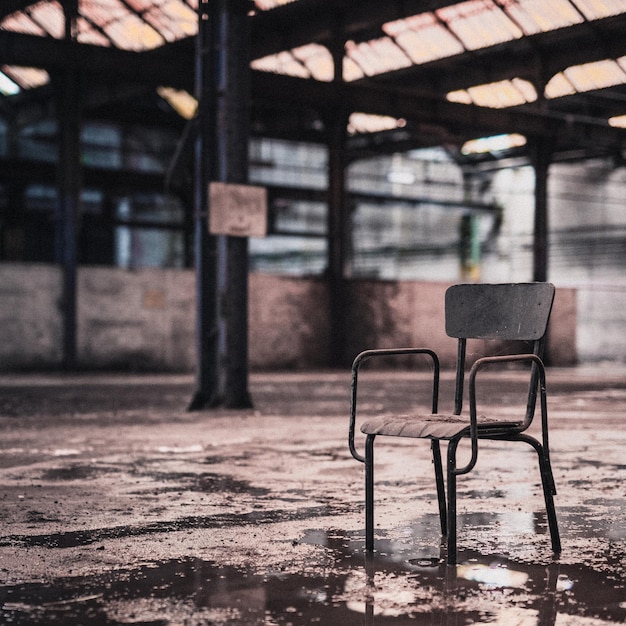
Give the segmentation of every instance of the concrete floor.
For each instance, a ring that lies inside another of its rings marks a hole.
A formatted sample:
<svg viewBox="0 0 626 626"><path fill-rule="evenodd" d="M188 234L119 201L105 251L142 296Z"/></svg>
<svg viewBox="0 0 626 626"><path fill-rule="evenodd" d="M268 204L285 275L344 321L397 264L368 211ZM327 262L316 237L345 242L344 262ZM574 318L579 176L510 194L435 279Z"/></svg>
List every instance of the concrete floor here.
<svg viewBox="0 0 626 626"><path fill-rule="evenodd" d="M480 450L476 470L459 479L459 566L451 569L440 562L440 536L428 443L378 438L376 468L376 552L370 560L364 556L363 469L347 452L350 372L255 373L250 377L253 410L185 411L194 391L193 377L110 375L0 375L0 522L0 622L4 624L139 624L166 625L409 624L594 625L626 623L626 370L599 368L548 371L552 459L558 493L556 501L564 552L557 558L552 556L534 452L522 444L490 443ZM363 374L363 413L400 409L404 398L428 406L426 373L372 372ZM484 405L511 412L520 376L511 372L498 388L487 376ZM450 397L451 377L445 374L441 401Z"/></svg>

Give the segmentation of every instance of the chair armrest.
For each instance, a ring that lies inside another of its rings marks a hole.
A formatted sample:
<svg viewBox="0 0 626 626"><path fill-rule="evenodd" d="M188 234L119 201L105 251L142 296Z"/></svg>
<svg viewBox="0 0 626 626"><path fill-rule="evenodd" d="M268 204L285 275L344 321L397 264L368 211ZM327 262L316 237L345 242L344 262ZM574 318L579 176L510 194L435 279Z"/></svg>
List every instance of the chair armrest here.
<svg viewBox="0 0 626 626"><path fill-rule="evenodd" d="M438 405L439 384L440 368L438 356L433 350L422 348L397 348L395 349L373 349L364 351L357 355L352 364L352 372L350 414L349 439L349 448L352 455L358 461L365 462L365 457L356 450L354 442L357 406L357 390L359 369L362 363L372 358L377 357L395 356L413 354L423 354L428 356L432 359L433 365L432 412L436 414Z"/></svg>
<svg viewBox="0 0 626 626"><path fill-rule="evenodd" d="M529 361L536 367L532 375L531 385L535 386L539 383L543 443L545 450L548 451L548 419L545 366L540 356L529 354L484 357L479 359L472 365L469 375L470 434L472 441L472 458L465 470L470 471L476 462L478 430L477 423L476 388L476 378L479 371L486 366L495 363L516 362ZM527 409L527 419L521 430L525 430L530 425L533 416L530 405ZM466 473L464 470L458 473Z"/></svg>

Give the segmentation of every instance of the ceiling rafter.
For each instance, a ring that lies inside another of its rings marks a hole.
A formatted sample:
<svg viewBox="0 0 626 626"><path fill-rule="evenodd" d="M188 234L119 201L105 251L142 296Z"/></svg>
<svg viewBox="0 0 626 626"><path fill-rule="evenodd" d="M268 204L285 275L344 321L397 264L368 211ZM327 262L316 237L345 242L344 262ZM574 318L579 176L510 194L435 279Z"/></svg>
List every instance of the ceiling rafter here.
<svg viewBox="0 0 626 626"><path fill-rule="evenodd" d="M439 136L456 142L472 133L518 132L528 135L549 135L559 132L562 143L578 138L582 145L591 146L595 142L608 148L625 143L624 132L607 126L607 115L624 113L624 103L619 96L626 93L625 86L602 90L605 100L594 98L595 91L541 103L541 89L552 76L572 65L626 56L626 14L565 27L446 57L434 61L340 85L253 72L253 99L264 119L274 116L274 128L281 122L280 108L286 102L297 108L302 120L298 137L323 136L313 125L306 127L313 101L318 113L345 106L346 111L372 113L411 120L411 128L401 132L387 134L391 144L420 143L419 133L430 127L428 137L434 142ZM133 83L148 89L163 85L194 92L195 38L191 36L144 52L136 52L0 30L0 57L3 63L47 69L51 74L72 64L94 84L93 93L104 94L101 106L92 109L100 114L107 106L119 111L116 92L108 87L114 84ZM459 0L366 0L356 3L352 0L300 0L250 17L252 59L314 43L324 45L331 50L350 40L360 42L372 37L389 37L382 29L383 24L414 15L460 4ZM540 102L503 110L497 110L446 102L448 92L519 77L532 82L540 96ZM32 0L3 0L0 16L9 9L18 10L37 3ZM585 113L587 117L573 115L577 110Z"/></svg>
<svg viewBox="0 0 626 626"><path fill-rule="evenodd" d="M310 106L314 101L315 107L333 112L338 110L355 111L384 115L393 115L422 123L435 122L448 125L474 128L477 136L483 133L496 133L517 132L529 136L546 136L564 139L570 136L584 143L597 143L607 146L626 140L626 129L615 129L596 121L525 109L521 107L497 110L448 102L435 96L417 95L414 91L397 89L391 91L383 86L371 85L343 84L339 85L281 76L252 72L252 91L258 104L271 105L277 92L283 94L282 105Z"/></svg>
<svg viewBox="0 0 626 626"><path fill-rule="evenodd" d="M398 80L406 86L413 80L423 85L425 81L429 88L443 92L484 81L494 81L513 76L534 78L537 71L537 50L541 51L541 67L543 72L551 76L571 65L608 58L615 58L626 55L626 39L622 36L626 29L626 14L615 18L608 18L599 22L598 27L604 22L608 27L602 30L602 48L589 39L585 24L573 26L568 29L567 48L563 45L562 34L552 32L526 37L533 45L505 44L480 52L480 63L471 63L461 55L385 74L370 80L389 82ZM62 66L68 60L67 51L64 46L67 42L7 31L0 31L0 54L5 63L29 65L46 69ZM75 55L78 59L86 55L89 60L85 67L92 66L95 71L123 72L140 77L145 66L152 63L151 58L159 59L158 64L162 65L167 60L169 45L149 52L138 53L78 43L80 52ZM186 53L185 69L193 62L193 46L182 46L183 42L177 42L177 60L167 63L160 75L165 79L168 69L180 64L179 58ZM172 75L169 79L174 87L188 81L176 80ZM253 57L258 58L260 52L253 47ZM128 65L118 65L125 56ZM152 82L149 76L144 76L146 82Z"/></svg>
<svg viewBox="0 0 626 626"><path fill-rule="evenodd" d="M371 33L373 24L381 24L427 11L431 11L458 3L458 0L391 0L383 2L376 0L364 0L357 2L353 0L339 0L329 3L323 0L300 0L269 11L257 13L251 20L251 42L256 55L260 57L295 48L313 42L323 45L330 45L338 36L338 24L341 24L340 35L344 41L354 39L358 41L366 38L366 33Z"/></svg>
<svg viewBox="0 0 626 626"><path fill-rule="evenodd" d="M568 28L567 40L564 44L564 32L552 31L526 37L523 42L511 42L480 51L480 54L466 55L443 59L382 75L371 80L390 82L400 81L405 86L412 83L427 84L430 89L444 94L448 91L487 82L494 82L513 77L525 78L539 85L554 75L570 66L610 58L616 58L626 55L626 14L613 18L607 18L598 22L597 28L602 35L602 46L589 37L588 24L584 23Z"/></svg>
<svg viewBox="0 0 626 626"><path fill-rule="evenodd" d="M40 0L4 0L0 5L0 20L16 12L25 10L30 6L35 4Z"/></svg>

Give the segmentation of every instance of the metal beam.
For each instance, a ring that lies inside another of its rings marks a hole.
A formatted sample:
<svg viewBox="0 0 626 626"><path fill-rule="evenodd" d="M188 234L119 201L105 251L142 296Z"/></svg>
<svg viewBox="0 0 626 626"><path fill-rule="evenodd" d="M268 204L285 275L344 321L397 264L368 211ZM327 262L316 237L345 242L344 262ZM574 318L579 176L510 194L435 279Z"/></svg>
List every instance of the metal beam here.
<svg viewBox="0 0 626 626"><path fill-rule="evenodd" d="M536 78L540 75L550 76L571 65L626 55L626 38L622 37L626 26L626 13L619 16L573 26L516 40L488 49L443 59L396 72L387 73L375 79L387 83L393 80L411 84L429 85L443 92L453 89L515 76ZM0 58L4 64L39 67L50 70L65 68L75 46L80 52L74 55L82 70L92 73L106 74L117 82L129 79L146 84L193 88L193 48L177 42L156 50L139 53L0 30ZM299 19L295 35L284 35L286 29L275 15L291 7L290 12L308 4L301 1L252 17L250 24L253 34L250 58L258 58L313 41L320 43L320 34L331 27L332 17L319 16L311 20ZM350 38L351 25L357 22L362 8L360 3L346 7L344 38ZM393 3L385 4L369 19L386 21L384 17L410 15L406 6L401 15ZM327 26L320 25L324 19L330 21ZM307 30L309 22L318 25Z"/></svg>
<svg viewBox="0 0 626 626"><path fill-rule="evenodd" d="M282 105L322 109L338 107L345 111L358 111L396 116L423 122L437 122L475 130L477 135L482 132L518 132L528 135L552 135L557 132L564 132L573 139L580 137L583 143L606 145L624 141L624 130L610 128L597 121L572 117L536 110L532 106L503 110L497 110L453 104L438 96L388 84L347 84L336 86L316 81L252 72L253 80L252 90L253 101L268 109L278 110ZM84 74L95 73L117 81L134 81L153 86L166 85L192 90L193 59L185 54L169 55L167 49L159 52L139 53L110 49L29 35L0 31L0 57L3 63L27 65L52 69L66 68L70 58ZM610 43L614 52L625 51L626 39ZM556 63L563 64L567 55L572 53L565 51Z"/></svg>
<svg viewBox="0 0 626 626"><path fill-rule="evenodd" d="M626 141L626 130L611 127L605 122L550 112L546 112L520 107L508 109L492 109L449 102L439 97L424 95L408 89L394 89L381 85L343 84L339 85L257 72L252 75L252 90L254 102L257 106L276 106L276 93L282 94L280 105L286 108L295 106L325 111L356 111L373 114L388 115L424 123L437 123L458 128L472 128L478 137L482 134L516 132L529 136L540 136L555 137L561 141L569 139L579 144L614 146Z"/></svg>
<svg viewBox="0 0 626 626"><path fill-rule="evenodd" d="M3 64L42 68L49 71L73 69L89 74L103 75L117 82L128 80L152 86L165 85L193 90L193 58L192 54L173 57L166 48L148 52L135 52L86 44L7 31L0 31L0 59Z"/></svg>
<svg viewBox="0 0 626 626"><path fill-rule="evenodd" d="M197 44L196 95L199 102L195 162L195 222L197 297L197 335L198 351L197 388L189 407L190 411L222 404L229 408L248 408L252 406L248 388L248 329L247 320L248 298L248 243L247 238L208 233L210 213L218 208L211 206L208 196L209 184L214 181L239 184L247 183L248 169L249 87L248 81L249 67L246 0L216 0L210 3L198 3L199 35Z"/></svg>
<svg viewBox="0 0 626 626"><path fill-rule="evenodd" d="M384 2L377 0L365 0L357 2L353 0L336 0L331 3L324 0L300 0L296 3L292 3L264 12L259 12L251 18L251 47L255 58L286 50L314 42L325 45L337 39L337 15L342 16L342 38L346 40L353 39L360 40L377 30L381 35L380 24L456 4L460 0L392 0Z"/></svg>
<svg viewBox="0 0 626 626"><path fill-rule="evenodd" d="M4 0L0 5L0 20L7 16L18 11L22 11L29 6L36 4L40 0Z"/></svg>
<svg viewBox="0 0 626 626"><path fill-rule="evenodd" d="M542 87L547 79L570 66L611 58L615 59L626 55L626 13L616 17L583 24L576 25L557 31L549 31L499 45L489 49L471 52L446 58L385 74L373 80L400 85L420 84L422 88L443 93L456 89L517 77L527 79Z"/></svg>

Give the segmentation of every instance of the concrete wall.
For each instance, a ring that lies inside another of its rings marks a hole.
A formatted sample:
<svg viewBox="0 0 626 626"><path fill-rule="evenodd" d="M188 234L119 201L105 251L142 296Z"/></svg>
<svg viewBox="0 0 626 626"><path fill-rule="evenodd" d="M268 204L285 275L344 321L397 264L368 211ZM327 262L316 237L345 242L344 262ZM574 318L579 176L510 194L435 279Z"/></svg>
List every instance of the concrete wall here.
<svg viewBox="0 0 626 626"><path fill-rule="evenodd" d="M456 362L457 341L445 335L444 320L444 295L449 283L363 281L350 281L346 286L352 306L348 315L346 351L346 357L355 355L363 349L405 346L431 347L437 352L443 367L453 367ZM572 289L557 290L551 320L548 344L551 363L557 365L572 365L576 363L576 292ZM487 347L481 342L468 345L468 359L472 360L472 350L483 355ZM424 357L415 357L397 361L402 364L418 361ZM490 347L493 352L499 347Z"/></svg>
<svg viewBox="0 0 626 626"><path fill-rule="evenodd" d="M179 371L193 371L195 364L195 279L193 271L152 269L132 270L97 267L81 267L78 273L78 361L82 368ZM323 367L328 363L330 334L328 289L322 278L291 278L254 273L249 278L250 368L300 368ZM346 314L342 321L345 340L344 360L348 364L359 351L368 348L399 346L428 346L438 351L444 365L451 365L455 359L455 342L444 334L443 301L447 283L436 283L354 280L345 283ZM60 313L61 273L56 266L0 263L0 370L56 368L61 360L61 318ZM558 290L550 333L551 358L554 364L573 364L576 360L576 295L573 289Z"/></svg>
<svg viewBox="0 0 626 626"><path fill-rule="evenodd" d="M61 361L61 337L62 327L59 306L61 275L59 268L45 265L26 265L0 264L0 368L4 369L36 367L48 367L56 365Z"/></svg>
<svg viewBox="0 0 626 626"><path fill-rule="evenodd" d="M150 269L131 271L114 268L86 267L78 271L78 357L82 366L100 368L191 370L195 362L195 289L194 274L190 271Z"/></svg>

